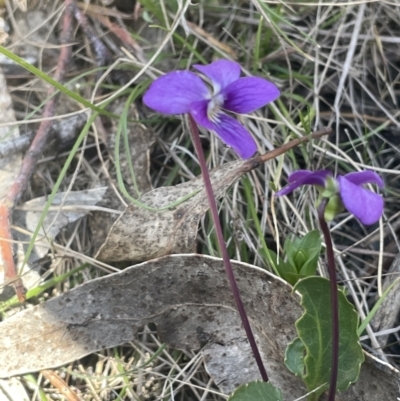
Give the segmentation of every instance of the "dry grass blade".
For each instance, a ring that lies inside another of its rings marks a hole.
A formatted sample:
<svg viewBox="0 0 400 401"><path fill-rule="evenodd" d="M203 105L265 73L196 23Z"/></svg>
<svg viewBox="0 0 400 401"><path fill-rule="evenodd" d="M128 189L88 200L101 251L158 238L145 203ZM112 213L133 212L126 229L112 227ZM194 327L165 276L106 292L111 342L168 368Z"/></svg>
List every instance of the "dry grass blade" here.
<svg viewBox="0 0 400 401"><path fill-rule="evenodd" d="M58 389L61 395L65 397L67 401L80 401L80 399L76 393L70 389L68 385L66 383L56 372L49 370L43 370L42 369L41 374L50 381L52 385Z"/></svg>

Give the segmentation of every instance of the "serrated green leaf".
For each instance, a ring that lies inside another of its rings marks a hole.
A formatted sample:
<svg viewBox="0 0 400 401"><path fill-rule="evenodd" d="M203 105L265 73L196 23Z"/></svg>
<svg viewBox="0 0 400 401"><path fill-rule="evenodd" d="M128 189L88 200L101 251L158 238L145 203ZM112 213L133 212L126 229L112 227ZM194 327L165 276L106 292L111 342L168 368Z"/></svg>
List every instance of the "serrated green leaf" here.
<svg viewBox="0 0 400 401"><path fill-rule="evenodd" d="M296 326L299 336L305 347L306 353L304 360L305 373L303 379L309 391L313 390L329 382L331 365L332 336L330 294L330 284L328 280L321 277L308 277L298 282L294 288L302 295L301 304L306 311L296 323ZM358 322L359 318L352 304L348 302L343 292L339 291L338 295L339 303L339 368L337 384L337 389L341 391L347 389L349 385L357 380L360 372L361 364L364 360L364 356L357 333ZM314 393L310 399L317 400L327 386L327 384Z"/></svg>
<svg viewBox="0 0 400 401"><path fill-rule="evenodd" d="M287 368L298 377L303 377L304 373L304 363L305 347L302 341L297 336L287 347L285 353L285 358L284 362Z"/></svg>
<svg viewBox="0 0 400 401"><path fill-rule="evenodd" d="M266 382L260 381L254 381L241 386L237 388L233 394L228 398L228 401L283 401L281 390L276 388L271 384Z"/></svg>

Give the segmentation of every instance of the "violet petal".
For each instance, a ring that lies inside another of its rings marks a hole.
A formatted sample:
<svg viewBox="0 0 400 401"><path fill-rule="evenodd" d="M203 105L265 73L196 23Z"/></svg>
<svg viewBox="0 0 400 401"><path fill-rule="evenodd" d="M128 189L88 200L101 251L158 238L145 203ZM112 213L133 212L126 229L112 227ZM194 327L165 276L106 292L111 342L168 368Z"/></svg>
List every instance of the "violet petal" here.
<svg viewBox="0 0 400 401"><path fill-rule="evenodd" d="M326 178L328 175L332 175L330 171L328 170L318 170L314 172L307 170L298 170L291 173L288 177L288 182L291 183L293 182L311 175L314 177L321 177L323 180L323 184L320 186L324 186L324 182ZM315 184L318 185L320 184Z"/></svg>
<svg viewBox="0 0 400 401"><path fill-rule="evenodd" d="M288 179L288 183L292 183L304 178L305 177L310 175L313 174L313 171L307 170L298 170L289 174Z"/></svg>
<svg viewBox="0 0 400 401"><path fill-rule="evenodd" d="M384 203L383 198L379 195L360 186L352 182L343 176L339 176L337 179L339 183L339 188L342 200L343 203L347 210L360 220L364 225L368 225L376 223L379 220L383 213Z"/></svg>
<svg viewBox="0 0 400 401"><path fill-rule="evenodd" d="M364 184L371 183L375 184L382 188L384 187L384 184L382 178L376 173L372 171L363 171L361 172L353 172L345 175L344 177L348 180L350 181L354 184L359 186Z"/></svg>
<svg viewBox="0 0 400 401"><path fill-rule="evenodd" d="M213 130L222 141L229 146L232 147L239 156L245 159L250 158L257 151L257 147L255 142L253 138L249 132L237 121L233 118L223 113L219 113L217 117L218 121L214 123Z"/></svg>
<svg viewBox="0 0 400 401"><path fill-rule="evenodd" d="M275 196L283 196L288 194L292 192L299 187L303 185L316 185L320 186L325 187L326 176L331 175L330 171L324 170L320 170L313 172L306 170L299 170L292 173L288 178L289 184L276 193Z"/></svg>
<svg viewBox="0 0 400 401"><path fill-rule="evenodd" d="M218 93L230 84L240 78L241 70L241 66L237 63L232 61L226 60L219 60L207 65L201 65L197 64L193 66L196 69L202 73L210 79L213 85L214 91L214 95Z"/></svg>
<svg viewBox="0 0 400 401"><path fill-rule="evenodd" d="M277 99L280 94L279 90L273 83L261 78L255 77L244 77L246 78L241 78L233 82L222 91L225 99L223 107L227 110L237 113L249 113Z"/></svg>
<svg viewBox="0 0 400 401"><path fill-rule="evenodd" d="M151 85L143 97L143 102L149 107L161 113L168 114L181 114L189 112L190 105L191 103L205 99L210 96L209 90L204 82L194 73L187 71L174 71L158 78Z"/></svg>
<svg viewBox="0 0 400 401"><path fill-rule="evenodd" d="M195 102L191 104L190 109L190 113L198 125L199 125L210 130L212 130L214 126L213 124L209 119L207 113L208 106L209 102L208 100L204 100L196 102Z"/></svg>

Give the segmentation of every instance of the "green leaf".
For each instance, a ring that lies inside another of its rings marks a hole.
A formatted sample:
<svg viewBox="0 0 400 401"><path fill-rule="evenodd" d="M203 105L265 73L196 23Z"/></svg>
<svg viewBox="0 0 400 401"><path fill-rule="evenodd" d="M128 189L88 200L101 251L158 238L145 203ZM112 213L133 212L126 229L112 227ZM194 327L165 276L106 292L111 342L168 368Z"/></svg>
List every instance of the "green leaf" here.
<svg viewBox="0 0 400 401"><path fill-rule="evenodd" d="M302 278L304 278L304 276L300 276L297 272L294 272L288 270L292 268L290 264L286 263L278 267L283 270L282 271L281 277L286 281L293 286Z"/></svg>
<svg viewBox="0 0 400 401"><path fill-rule="evenodd" d="M297 271L300 271L302 268L305 263L306 265L307 259L307 255L305 251L301 249L295 253L294 259L294 263L296 267Z"/></svg>
<svg viewBox="0 0 400 401"><path fill-rule="evenodd" d="M287 262L280 261L278 266L276 267L281 277L293 285L300 279L306 277L314 275L317 268L317 264L321 249L321 239L319 231L313 230L303 237L302 238L294 237L291 241L288 237L285 241L284 246L285 255L286 253Z"/></svg>
<svg viewBox="0 0 400 401"><path fill-rule="evenodd" d="M281 391L270 384L262 381L254 381L241 386L237 388L233 394L228 398L228 401L283 401L282 395Z"/></svg>
<svg viewBox="0 0 400 401"><path fill-rule="evenodd" d="M306 253L306 260L301 267L298 274L305 276L305 277L315 275L316 270L317 268L318 260L321 250L322 245L320 232L317 230L312 230L307 235L302 238L300 247L302 251Z"/></svg>
<svg viewBox="0 0 400 401"><path fill-rule="evenodd" d="M276 253L270 250L269 252L270 252L271 259L274 265L273 264L273 269L277 272L279 276L292 285L293 285L299 280L299 276L295 267L290 264L286 262L284 262L282 258L278 257Z"/></svg>
<svg viewBox="0 0 400 401"><path fill-rule="evenodd" d="M300 319L295 323L299 336L305 347L306 353L304 360L304 372L303 379L309 391L322 387L310 395L310 399L317 400L326 388L330 378L332 343L331 307L330 302L330 281L321 277L308 277L298 282L294 289L302 295L301 305L305 308L305 312ZM359 318L353 306L346 298L343 291L339 290L338 296L339 300L339 367L337 385L339 392L347 389L349 385L357 380L360 372L361 364L364 360L364 356L357 333L358 323Z"/></svg>
<svg viewBox="0 0 400 401"><path fill-rule="evenodd" d="M303 377L304 373L304 363L305 347L302 341L297 337L290 343L286 349L285 354L285 358L284 362L287 368L298 377Z"/></svg>
<svg viewBox="0 0 400 401"><path fill-rule="evenodd" d="M292 263L294 266L294 256L298 249L298 241L299 239L295 237L292 241L290 238L286 238L286 239L284 243L284 251L286 256Z"/></svg>

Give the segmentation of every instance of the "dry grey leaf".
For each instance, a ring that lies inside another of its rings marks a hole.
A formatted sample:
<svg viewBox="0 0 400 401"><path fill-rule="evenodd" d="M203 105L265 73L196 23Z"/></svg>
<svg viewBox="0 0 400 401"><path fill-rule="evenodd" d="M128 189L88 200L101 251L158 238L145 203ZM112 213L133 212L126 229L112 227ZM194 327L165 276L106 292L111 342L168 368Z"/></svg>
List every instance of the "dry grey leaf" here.
<svg viewBox="0 0 400 401"><path fill-rule="evenodd" d="M88 282L63 295L15 315L0 324L0 378L54 367L65 364L101 349L119 345L132 340L142 326L151 322L155 323L162 340L175 348L189 350L201 349L205 357L208 369L222 390L228 392L241 383L259 378L259 374L251 356L227 280L221 259L198 255L173 255L136 265L121 272ZM291 287L278 278L259 268L238 262L233 263L243 300L272 383L282 389L285 399L291 400L305 394L305 388L299 379L290 374L283 363L283 355L286 344L296 336L294 322L302 313L297 296L291 292ZM398 394L399 372L381 365L377 368L375 360L362 366L361 379L347 391L336 398L340 401L368 401L395 400Z"/></svg>
<svg viewBox="0 0 400 401"><path fill-rule="evenodd" d="M137 198L141 195L146 193L152 190L150 174L150 150L155 141L155 133L140 123L127 122L127 133L129 144L129 154L135 176L136 186L134 184L123 144L121 142L120 153L120 164L121 176L127 191L133 198ZM112 226L116 220L117 216L101 212L97 212L89 219L96 251L103 244L109 233ZM104 179L104 184L110 186L100 205L115 210L124 210L125 206L121 202L108 182ZM119 99L113 103L110 112L120 116L124 108L126 99ZM110 152L114 154L115 144L115 133L118 129L114 123L113 132L107 139L108 147ZM113 165L107 168L110 177L114 184L114 187L118 187L117 180L116 167ZM129 119L139 120L139 116L135 104L131 103L129 107Z"/></svg>
<svg viewBox="0 0 400 401"><path fill-rule="evenodd" d="M64 192L56 194L49 210L47 213L42 226L39 232L39 236L42 237L42 241L37 241L35 248L37 258L43 258L49 250L51 245L51 241L57 236L62 228L71 223L83 217L91 211L95 205L101 201L108 187L101 187L88 190ZM27 202L21 207L16 208L13 218L15 223L31 232L35 232L48 197L38 197ZM17 235L20 240L21 233L18 231Z"/></svg>
<svg viewBox="0 0 400 401"><path fill-rule="evenodd" d="M158 188L146 194L139 199L140 202L152 208L159 209L178 201L186 196L193 194L190 198L174 207L158 211L150 211L134 204L130 205L115 223L110 232L105 242L100 249L97 258L104 261L142 261L174 253L187 253L194 252L196 248L196 239L199 221L209 207L202 176L176 186ZM249 165L247 161L238 161L227 163L211 171L210 176L216 198L220 198L233 183L249 170Z"/></svg>

